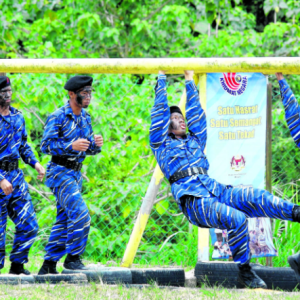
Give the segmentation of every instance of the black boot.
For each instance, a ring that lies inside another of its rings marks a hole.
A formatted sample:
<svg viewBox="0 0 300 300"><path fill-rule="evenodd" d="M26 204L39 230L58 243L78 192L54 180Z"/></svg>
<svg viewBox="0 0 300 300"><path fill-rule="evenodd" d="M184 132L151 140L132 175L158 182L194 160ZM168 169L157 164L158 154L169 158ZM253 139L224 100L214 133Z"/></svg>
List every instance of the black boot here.
<svg viewBox="0 0 300 300"><path fill-rule="evenodd" d="M239 268L239 278L242 284L243 283L246 287L251 288L260 288L267 289L267 286L265 282L254 272L249 264L245 264L245 265L238 266Z"/></svg>
<svg viewBox="0 0 300 300"><path fill-rule="evenodd" d="M79 255L74 255L68 254L65 260L63 265L65 269L74 270L87 270L89 269L82 264L84 263L82 263Z"/></svg>
<svg viewBox="0 0 300 300"><path fill-rule="evenodd" d="M24 269L24 264L16 263L12 262L11 265L10 269L9 274L20 275L20 274L29 275L31 274L28 270Z"/></svg>
<svg viewBox="0 0 300 300"><path fill-rule="evenodd" d="M55 274L59 274L59 273L56 268L57 262L46 260L45 259L41 268L38 273L38 275Z"/></svg>
<svg viewBox="0 0 300 300"><path fill-rule="evenodd" d="M288 262L290 266L294 271L296 275L296 277L299 283L300 283L300 252L298 253L288 257Z"/></svg>

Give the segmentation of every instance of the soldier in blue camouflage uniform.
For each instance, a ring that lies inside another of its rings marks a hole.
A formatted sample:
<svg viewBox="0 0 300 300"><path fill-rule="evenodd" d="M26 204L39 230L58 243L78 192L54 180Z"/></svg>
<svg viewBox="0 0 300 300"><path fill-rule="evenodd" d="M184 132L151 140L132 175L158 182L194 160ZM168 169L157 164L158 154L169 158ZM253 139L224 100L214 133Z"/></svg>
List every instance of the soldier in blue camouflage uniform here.
<svg viewBox="0 0 300 300"><path fill-rule="evenodd" d="M27 142L27 136L24 118L20 111L11 106L12 90L9 78L5 76L0 76L0 130L1 134L0 141L0 196L1 204L0 208L1 212L0 229L0 269L4 267L5 253L5 243L7 214L15 224L16 229L13 247L10 257L11 262L10 274L23 274L30 275L29 271L24 269L24 264L28 262L28 253L37 235L38 227L35 213L23 172L18 167L18 161L21 157L24 162L37 170L39 174L38 179L42 181L46 170L39 163Z"/></svg>
<svg viewBox="0 0 300 300"><path fill-rule="evenodd" d="M276 76L279 83L282 101L284 106L286 119L291 135L295 142L297 147L300 148L300 109L297 101L292 91L287 82L284 78L282 73L276 73ZM288 261L292 269L295 271L298 282L300 283L300 253L298 253L288 257ZM300 219L300 207L295 207L294 213L297 219Z"/></svg>
<svg viewBox="0 0 300 300"><path fill-rule="evenodd" d="M186 133L186 123L181 111L177 106L168 107L166 88L166 77L163 71L160 71L155 89L156 97L151 113L150 143L152 150L163 173L170 182L172 193L179 207L190 222L198 227L228 229L228 241L234 260L238 265L240 281L248 287L253 288L259 287L266 288L264 281L257 276L250 266L251 253L249 247L248 218L259 217L266 217L299 222L300 216L295 213L299 207L291 203L272 195L267 191L254 188L250 186L238 186L234 187L221 184L207 175L209 164L204 153L207 138L206 127L206 116L200 104L198 92L193 79L193 72L189 71L185 72L187 100L186 107L186 117L189 134Z"/></svg>
<svg viewBox="0 0 300 300"><path fill-rule="evenodd" d="M91 101L92 85L93 77L85 76L76 76L69 79L64 87L68 91L69 97L69 102L50 115L47 120L41 144L41 149L44 154L52 155L52 159L47 166L46 179L46 184L52 191L56 197L57 213L56 221L52 229L51 234L46 249L46 253L44 262L39 272L39 275L52 274L57 274L56 265L58 260L66 254L68 254L64 262L64 268L73 270L86 269L80 259L80 255L85 251L90 225L90 217L87 206L84 201L81 195L82 181L82 176L80 170L86 155L95 155L100 153L103 142L102 136L93 134L90 115L85 110Z"/></svg>

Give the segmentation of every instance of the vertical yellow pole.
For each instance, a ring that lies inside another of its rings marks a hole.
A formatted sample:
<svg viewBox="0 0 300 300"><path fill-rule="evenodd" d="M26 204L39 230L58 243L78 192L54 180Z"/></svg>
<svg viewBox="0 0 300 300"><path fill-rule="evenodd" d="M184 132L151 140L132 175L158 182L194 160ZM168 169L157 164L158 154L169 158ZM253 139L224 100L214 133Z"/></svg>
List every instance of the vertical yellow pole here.
<svg viewBox="0 0 300 300"><path fill-rule="evenodd" d="M131 268L133 262L143 234L145 230L151 211L162 181L164 176L160 169L159 165L156 165L155 170L148 187L146 194L144 198L136 221L124 254L121 265L123 267ZM185 117L186 92L185 90L181 97L180 101L179 106ZM194 77L195 84L198 84L198 76Z"/></svg>
<svg viewBox="0 0 300 300"><path fill-rule="evenodd" d="M209 261L209 229L202 228L198 228L198 261ZM207 77L206 74L200 74L199 77L200 98L200 102L203 109L206 113L206 81Z"/></svg>

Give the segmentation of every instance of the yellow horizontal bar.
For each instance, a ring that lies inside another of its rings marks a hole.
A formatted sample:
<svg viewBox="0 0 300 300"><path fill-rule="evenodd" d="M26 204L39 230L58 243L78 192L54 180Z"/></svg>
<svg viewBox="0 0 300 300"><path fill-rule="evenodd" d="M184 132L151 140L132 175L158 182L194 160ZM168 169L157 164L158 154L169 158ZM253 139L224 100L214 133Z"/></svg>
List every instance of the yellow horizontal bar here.
<svg viewBox="0 0 300 300"><path fill-rule="evenodd" d="M13 73L91 73L138 74L155 74L160 70L165 70L170 74L181 74L185 70L193 70L197 73L230 72L260 72L266 74L273 74L276 72L281 72L285 74L300 74L300 57L262 57L252 58L246 57L244 58L138 58L140 59L132 58L120 59L116 58L106 59L107 58L95 59L0 59L0 72Z"/></svg>

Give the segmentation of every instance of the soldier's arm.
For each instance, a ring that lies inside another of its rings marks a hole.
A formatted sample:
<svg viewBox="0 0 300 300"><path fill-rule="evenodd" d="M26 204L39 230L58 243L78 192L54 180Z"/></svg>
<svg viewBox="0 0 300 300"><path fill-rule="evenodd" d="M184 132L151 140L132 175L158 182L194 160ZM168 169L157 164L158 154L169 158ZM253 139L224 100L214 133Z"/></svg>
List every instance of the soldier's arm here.
<svg viewBox="0 0 300 300"><path fill-rule="evenodd" d="M291 134L297 146L300 148L300 109L297 100L296 100L294 95L288 84L281 73L275 73L279 83L282 101L285 109L285 115L288 126Z"/></svg>
<svg viewBox="0 0 300 300"><path fill-rule="evenodd" d="M91 124L91 120L89 116L87 118L90 129L90 137L89 135L88 139L90 143L89 147L86 151L86 154L89 155L95 155L101 152L101 147L98 147L96 144L93 131Z"/></svg>
<svg viewBox="0 0 300 300"><path fill-rule="evenodd" d="M193 72L189 71L185 71L186 89L187 96L186 109L186 116L189 132L193 135L197 136L201 143L202 150L204 151L207 139L207 131L206 116L204 111L200 104L199 97L199 93L193 79Z"/></svg>
<svg viewBox="0 0 300 300"><path fill-rule="evenodd" d="M35 166L38 161L35 156L31 148L27 142L27 134L25 124L25 120L23 119L22 137L21 144L19 148L19 152L22 159L25 163L30 165L33 168L35 168Z"/></svg>
<svg viewBox="0 0 300 300"><path fill-rule="evenodd" d="M59 119L59 116L54 115L50 115L47 120L44 129L43 137L41 143L41 151L46 154L51 155L59 155L78 156L82 152L72 149L72 145L75 141L75 139L68 141L59 136L59 131L62 124Z"/></svg>
<svg viewBox="0 0 300 300"><path fill-rule="evenodd" d="M153 151L156 151L162 144L166 138L168 133L169 126L170 120L170 111L167 100L166 83L166 75L161 70L155 88L155 101L154 105L151 110L151 124L149 132L150 134L150 145Z"/></svg>

